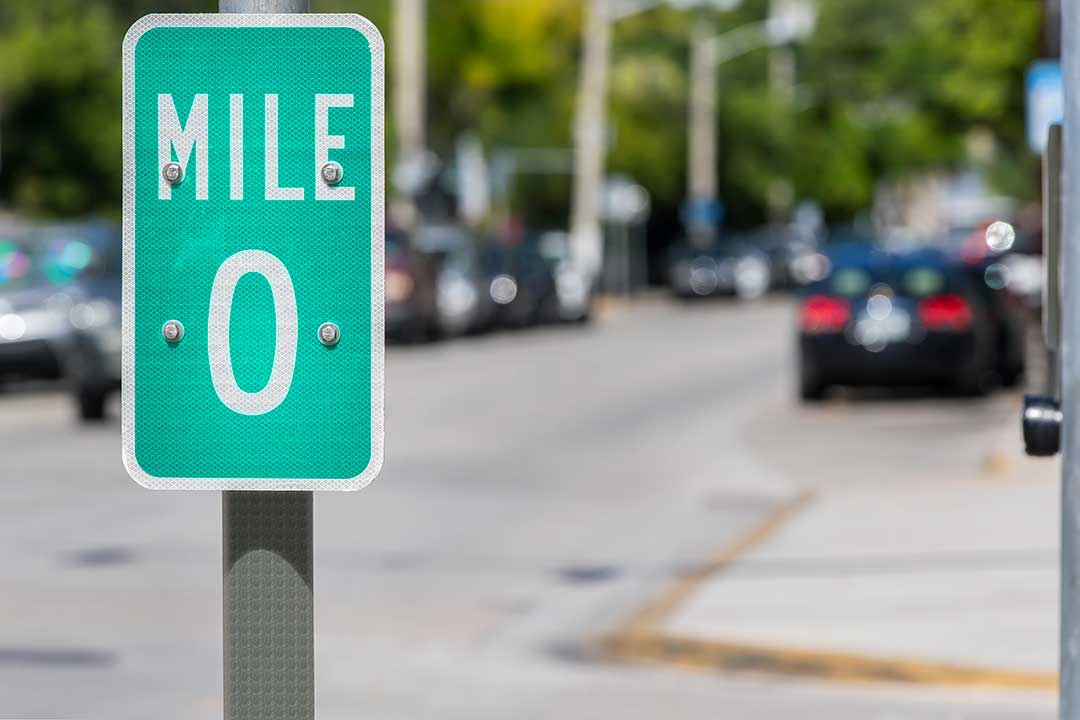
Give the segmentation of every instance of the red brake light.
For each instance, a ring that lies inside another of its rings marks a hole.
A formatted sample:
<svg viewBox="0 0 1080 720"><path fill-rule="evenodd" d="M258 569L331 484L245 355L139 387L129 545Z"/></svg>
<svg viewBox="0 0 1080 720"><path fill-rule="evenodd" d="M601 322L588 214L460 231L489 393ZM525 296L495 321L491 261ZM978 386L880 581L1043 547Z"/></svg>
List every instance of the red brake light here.
<svg viewBox="0 0 1080 720"><path fill-rule="evenodd" d="M805 333L834 333L843 331L851 316L850 307L846 300L822 295L815 295L808 298L803 302L801 310L800 327Z"/></svg>
<svg viewBox="0 0 1080 720"><path fill-rule="evenodd" d="M919 307L920 318L925 328L933 330L964 330L970 327L973 319L973 315L971 307L967 300L961 296L953 294L945 294L932 297L922 301Z"/></svg>
<svg viewBox="0 0 1080 720"><path fill-rule="evenodd" d="M415 287L415 281L410 273L396 268L387 268L385 275L385 297L388 302L394 303L407 301L413 294Z"/></svg>

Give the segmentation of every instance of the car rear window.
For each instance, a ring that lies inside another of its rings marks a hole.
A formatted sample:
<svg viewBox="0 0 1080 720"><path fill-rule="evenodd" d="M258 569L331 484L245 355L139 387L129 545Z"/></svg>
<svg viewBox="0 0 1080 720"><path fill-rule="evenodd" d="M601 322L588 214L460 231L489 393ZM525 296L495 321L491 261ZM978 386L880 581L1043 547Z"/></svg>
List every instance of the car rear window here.
<svg viewBox="0 0 1080 720"><path fill-rule="evenodd" d="M938 294L944 291L946 286L946 278L944 273L937 268L924 266L911 268L904 273L902 283L903 290L909 295L919 298Z"/></svg>
<svg viewBox="0 0 1080 720"><path fill-rule="evenodd" d="M875 288L883 285L890 287L897 293L917 298L927 297L954 289L947 273L941 268L930 265L908 265L883 268L842 267L834 270L827 281L827 291L838 296L853 298L865 296Z"/></svg>
<svg viewBox="0 0 1080 720"><path fill-rule="evenodd" d="M832 275L829 281L829 288L834 294L846 297L856 297L867 294L874 281L869 272L860 268L838 268Z"/></svg>

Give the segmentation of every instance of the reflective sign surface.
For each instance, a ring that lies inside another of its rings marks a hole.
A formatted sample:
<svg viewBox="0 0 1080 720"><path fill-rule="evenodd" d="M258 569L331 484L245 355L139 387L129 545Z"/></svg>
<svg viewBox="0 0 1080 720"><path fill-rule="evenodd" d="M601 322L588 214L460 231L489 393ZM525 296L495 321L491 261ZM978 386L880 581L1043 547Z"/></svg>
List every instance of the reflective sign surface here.
<svg viewBox="0 0 1080 720"><path fill-rule="evenodd" d="M150 488L354 490L372 480L382 464L383 312L383 50L380 35L368 21L353 15L154 15L135 23L125 41L125 241L123 430L125 464L135 480Z"/></svg>

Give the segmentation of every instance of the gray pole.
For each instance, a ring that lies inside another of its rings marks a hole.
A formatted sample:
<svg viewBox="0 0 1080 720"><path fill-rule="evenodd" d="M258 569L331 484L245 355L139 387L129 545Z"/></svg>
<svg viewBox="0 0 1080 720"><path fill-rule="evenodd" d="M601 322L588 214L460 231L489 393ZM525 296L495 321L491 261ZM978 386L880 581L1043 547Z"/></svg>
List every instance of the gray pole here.
<svg viewBox="0 0 1080 720"><path fill-rule="evenodd" d="M300 13L307 12L309 8L309 0L219 0L219 11L223 13Z"/></svg>
<svg viewBox="0 0 1080 720"><path fill-rule="evenodd" d="M575 150L571 216L571 239L575 261L583 268L590 278L595 278L603 266L603 234L600 216L601 195L606 163L607 125L606 105L611 46L611 16L608 0L589 0L585 9L586 14L574 133Z"/></svg>
<svg viewBox="0 0 1080 720"><path fill-rule="evenodd" d="M426 0L396 0L394 4L393 34L394 40L394 102L398 152L396 160L397 164L420 163L426 151L426 48ZM395 220L408 230L414 228L420 220L415 197L405 195L394 199Z"/></svg>
<svg viewBox="0 0 1080 720"><path fill-rule="evenodd" d="M1080 427L1077 423L1076 407L1080 400L1080 312L1064 312L1061 365L1064 417L1063 440L1061 587L1060 686L1060 719L1065 720L1080 720ZM1065 299L1064 308L1080 308L1080 209L1080 196L1074 198L1080 179L1080 0L1066 0L1063 14L1063 66L1065 81L1064 180L1065 195L1062 246L1062 271Z"/></svg>
<svg viewBox="0 0 1080 720"><path fill-rule="evenodd" d="M1058 372L1061 341L1061 248L1062 212L1062 127L1057 123L1050 127L1047 146L1044 157L1043 178L1043 251L1045 266L1043 298L1043 336L1047 354L1047 376L1044 390L1047 395L1060 399L1061 391Z"/></svg>
<svg viewBox="0 0 1080 720"><path fill-rule="evenodd" d="M691 35L690 89L687 165L689 201L693 204L711 204L716 201L718 192L717 116L718 71L715 22L709 10L701 10L695 20ZM703 245L709 244L715 238L716 228L711 224L689 227L692 238Z"/></svg>
<svg viewBox="0 0 1080 720"><path fill-rule="evenodd" d="M313 524L313 494L309 492L223 492L224 683L226 720L314 720L314 634L312 546Z"/></svg>
<svg viewBox="0 0 1080 720"><path fill-rule="evenodd" d="M313 496L312 492L225 492L222 499L223 549L224 720L314 720ZM308 0L219 0L220 12L280 13L307 12Z"/></svg>

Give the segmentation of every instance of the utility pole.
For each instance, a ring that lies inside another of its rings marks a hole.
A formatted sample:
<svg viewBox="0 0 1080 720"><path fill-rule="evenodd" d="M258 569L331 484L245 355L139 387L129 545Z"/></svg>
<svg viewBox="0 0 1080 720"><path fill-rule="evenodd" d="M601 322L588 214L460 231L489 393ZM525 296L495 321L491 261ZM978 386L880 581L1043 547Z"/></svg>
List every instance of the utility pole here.
<svg viewBox="0 0 1080 720"><path fill-rule="evenodd" d="M315 720L313 562L313 492L226 491L222 493L224 688L224 720L267 720L278 718L293 720ZM308 0L219 0L221 13L307 13Z"/></svg>
<svg viewBox="0 0 1080 720"><path fill-rule="evenodd" d="M1063 144L1064 152L1064 230L1062 240L1062 273L1065 296L1063 324L1063 350L1061 370L1063 389L1062 408L1065 412L1062 493L1062 548L1060 670L1060 717L1064 720L1080 720L1080 427L1076 422L1075 408L1080 400L1080 313L1067 310L1080 307L1080 249L1077 244L1080 234L1080 196L1076 183L1080 176L1080 0L1064 0L1062 16L1063 26L1062 64L1064 73L1065 115Z"/></svg>
<svg viewBox="0 0 1080 720"><path fill-rule="evenodd" d="M749 23L717 35L712 15L702 8L695 22L691 42L688 154L688 227L691 243L706 247L715 236L719 204L717 181L719 173L716 132L717 120L718 66L760 48L775 48L808 36L816 24L816 6L812 0L773 0L769 20ZM783 82L792 88L785 90L793 94L794 63L787 67L772 68L787 76ZM720 0L714 6L730 10L739 3L735 0Z"/></svg>
<svg viewBox="0 0 1080 720"><path fill-rule="evenodd" d="M715 21L709 9L700 9L692 29L689 88L690 93L687 162L689 199L691 220L689 230L692 242L700 246L708 246L715 239L716 227L711 216L718 197L717 115L718 70Z"/></svg>
<svg viewBox="0 0 1080 720"><path fill-rule="evenodd" d="M425 161L426 145L426 0L395 0L394 5L394 102L398 151L396 161L398 167L408 166L415 169L418 177L423 175L422 165ZM395 204L397 222L410 229L419 220L412 188L405 191Z"/></svg>
<svg viewBox="0 0 1080 720"><path fill-rule="evenodd" d="M771 92L790 106L794 103L797 86L797 69L795 53L790 43L779 42L772 45L769 52L768 80ZM770 0L769 16L774 22L789 23L807 23L806 13L816 13L805 0Z"/></svg>
<svg viewBox="0 0 1080 720"><path fill-rule="evenodd" d="M794 103L797 86L797 74L795 53L792 47L788 45L779 45L770 49L769 60L769 83L771 92L778 97L790 107Z"/></svg>
<svg viewBox="0 0 1080 720"><path fill-rule="evenodd" d="M603 241L601 221L601 192L605 165L607 138L607 118L606 109L608 74L611 50L611 19L608 0L588 0L583 37L584 44L575 125L575 148L571 224L571 239L575 261L591 282L595 279L602 265L603 253Z"/></svg>

